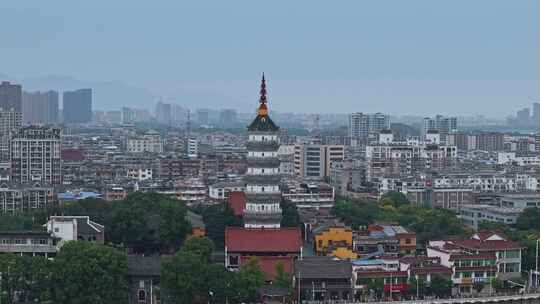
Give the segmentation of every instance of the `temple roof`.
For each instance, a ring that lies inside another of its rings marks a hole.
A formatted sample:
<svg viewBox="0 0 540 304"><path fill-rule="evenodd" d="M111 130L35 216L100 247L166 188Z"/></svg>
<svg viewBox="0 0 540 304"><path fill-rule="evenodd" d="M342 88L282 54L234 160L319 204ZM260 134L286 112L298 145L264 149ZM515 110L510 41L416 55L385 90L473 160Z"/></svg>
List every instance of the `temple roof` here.
<svg viewBox="0 0 540 304"><path fill-rule="evenodd" d="M272 121L268 115L257 115L253 122L248 126L248 130L254 132L254 131L265 132L275 132L279 131L279 127Z"/></svg>

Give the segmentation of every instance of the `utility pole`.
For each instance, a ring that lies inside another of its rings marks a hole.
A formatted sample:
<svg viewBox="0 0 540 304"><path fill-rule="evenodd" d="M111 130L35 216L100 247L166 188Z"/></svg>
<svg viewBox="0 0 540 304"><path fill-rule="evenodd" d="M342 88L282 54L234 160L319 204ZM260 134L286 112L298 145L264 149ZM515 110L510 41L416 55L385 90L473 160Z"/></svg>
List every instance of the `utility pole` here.
<svg viewBox="0 0 540 304"><path fill-rule="evenodd" d="M534 275L534 287L538 287L538 241L540 241L540 240L536 240L536 267Z"/></svg>
<svg viewBox="0 0 540 304"><path fill-rule="evenodd" d="M298 276L298 304L302 303L301 302L301 271L299 271Z"/></svg>
<svg viewBox="0 0 540 304"><path fill-rule="evenodd" d="M416 293L416 297L418 301L419 298L419 279L420 278L416 277L416 289L417 287Z"/></svg>

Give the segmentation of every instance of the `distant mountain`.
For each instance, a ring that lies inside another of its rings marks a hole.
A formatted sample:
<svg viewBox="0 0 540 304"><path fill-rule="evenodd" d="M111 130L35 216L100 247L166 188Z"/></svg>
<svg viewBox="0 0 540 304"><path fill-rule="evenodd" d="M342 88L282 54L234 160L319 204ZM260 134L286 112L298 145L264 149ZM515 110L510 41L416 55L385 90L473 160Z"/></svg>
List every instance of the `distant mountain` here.
<svg viewBox="0 0 540 304"><path fill-rule="evenodd" d="M102 82L81 80L70 76L54 75L49 75L37 77L17 78L10 77L6 74L0 73L0 81L8 81L21 84L26 91L47 90L55 90L60 92L60 97L62 91L84 88L92 88L94 93L94 109L108 110L119 109L123 106L142 108L153 110L160 97L159 95L147 89L129 85L118 81ZM170 103L177 104L194 109L205 108L231 108L242 110L254 108L253 103L239 101L209 89L176 88L167 93L167 98L163 101Z"/></svg>
<svg viewBox="0 0 540 304"><path fill-rule="evenodd" d="M0 80L6 80L17 83L22 85L25 91L48 90L64 91L85 88L92 88L94 96L94 108L107 110L114 109L120 109L123 105L134 107L153 109L159 97L155 94L145 89L129 85L116 81L106 82L84 81L68 76L50 75L39 77L16 79L18 78L11 78L4 74L0 73Z"/></svg>

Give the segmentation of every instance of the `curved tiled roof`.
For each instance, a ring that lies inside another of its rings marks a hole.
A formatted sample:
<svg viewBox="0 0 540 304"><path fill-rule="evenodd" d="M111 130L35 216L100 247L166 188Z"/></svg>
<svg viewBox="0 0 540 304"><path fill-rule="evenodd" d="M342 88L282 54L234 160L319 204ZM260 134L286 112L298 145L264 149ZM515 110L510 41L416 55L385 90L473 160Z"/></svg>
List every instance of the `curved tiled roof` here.
<svg viewBox="0 0 540 304"><path fill-rule="evenodd" d="M268 115L261 115L259 114L248 127L248 131L253 132L275 132L279 131L279 128L272 120Z"/></svg>

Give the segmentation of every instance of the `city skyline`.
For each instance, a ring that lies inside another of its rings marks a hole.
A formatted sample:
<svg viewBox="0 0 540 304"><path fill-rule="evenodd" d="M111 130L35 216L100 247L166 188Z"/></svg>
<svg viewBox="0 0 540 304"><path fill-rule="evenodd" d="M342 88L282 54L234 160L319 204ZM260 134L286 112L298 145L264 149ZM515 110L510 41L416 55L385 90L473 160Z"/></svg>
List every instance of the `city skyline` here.
<svg viewBox="0 0 540 304"><path fill-rule="evenodd" d="M257 85L254 80L264 70L272 87L269 96L275 111L323 113L328 112L347 113L355 111L432 115L438 113L448 115L479 114L500 117L539 100L537 71L540 63L534 58L539 48L537 18L539 4L534 1L520 1L518 5L501 1L454 2L450 5L435 4L424 1L374 4L347 2L339 6L304 2L276 3L263 9L253 3L201 4L167 1L156 4L96 1L75 6L66 1L43 4L1 3L0 17L9 27L3 50L5 60L0 72L11 80L27 79L31 82L48 75L78 79L106 86L120 86L123 92L134 92L120 100L96 88L96 108L106 109L119 108L123 105L152 108L160 96L167 102L206 107L256 108L256 93L248 89ZM40 47L41 57L32 56L33 48ZM48 87L53 90L63 90L58 87Z"/></svg>

